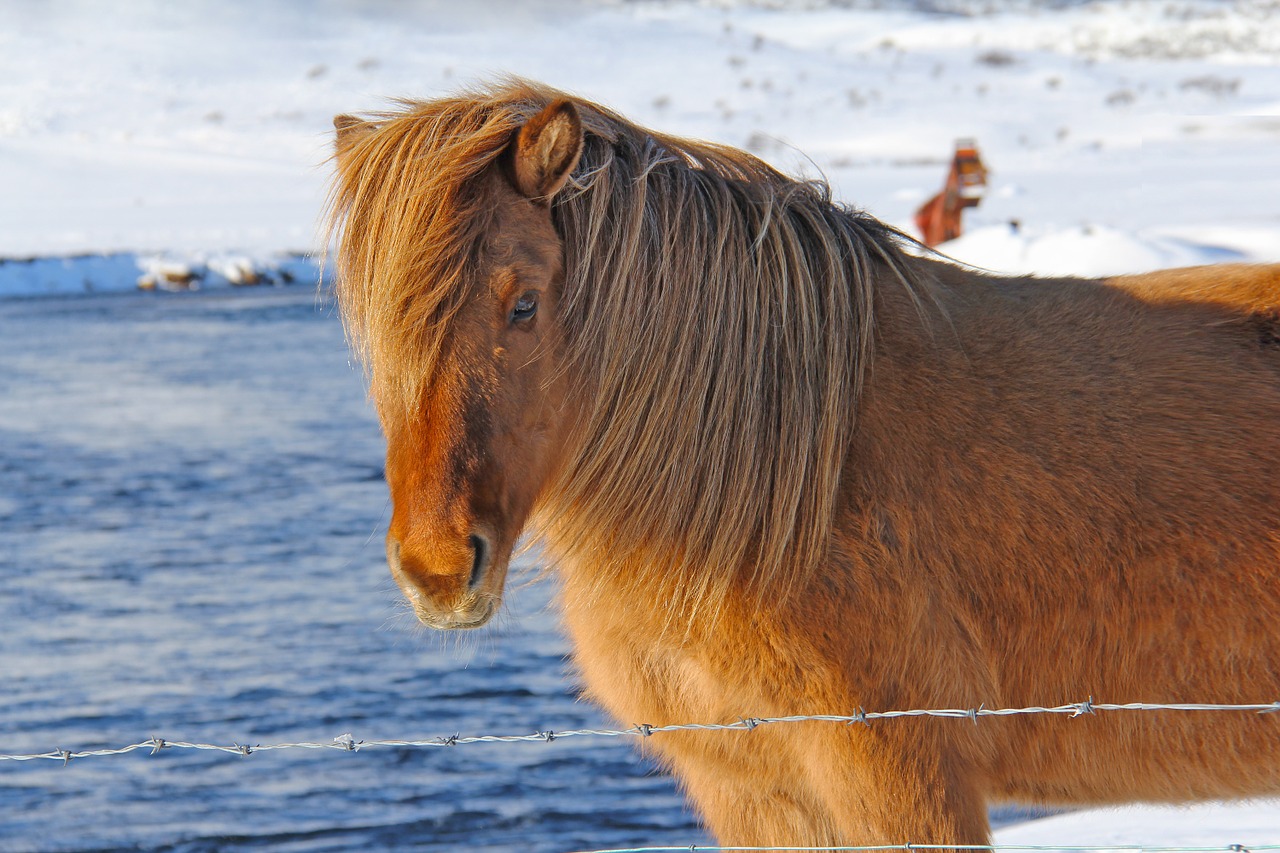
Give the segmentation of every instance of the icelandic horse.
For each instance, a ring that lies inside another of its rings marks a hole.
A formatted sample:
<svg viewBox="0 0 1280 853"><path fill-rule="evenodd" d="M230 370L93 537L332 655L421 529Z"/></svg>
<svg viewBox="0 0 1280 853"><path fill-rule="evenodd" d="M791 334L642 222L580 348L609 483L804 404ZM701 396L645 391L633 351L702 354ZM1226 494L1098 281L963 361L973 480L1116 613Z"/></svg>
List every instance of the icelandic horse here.
<svg viewBox="0 0 1280 853"><path fill-rule="evenodd" d="M394 506L387 541L389 569L422 623L442 630L479 627L499 609L512 548L528 527L559 578L558 601L587 694L622 723L663 724L896 709L1046 706L1074 702L1272 703L1280 689L1280 266L1212 266L1098 280L989 276L908 249L904 236L864 213L833 202L826 185L789 178L741 150L649 132L605 108L529 82L514 80L364 119L338 116L332 209L341 317L364 364L387 443L386 476ZM864 726L805 721L742 733L681 731L647 739L722 844L774 846L989 843L988 803L1086 804L1244 797L1280 792L1280 714L1167 712L967 719L903 719Z"/></svg>

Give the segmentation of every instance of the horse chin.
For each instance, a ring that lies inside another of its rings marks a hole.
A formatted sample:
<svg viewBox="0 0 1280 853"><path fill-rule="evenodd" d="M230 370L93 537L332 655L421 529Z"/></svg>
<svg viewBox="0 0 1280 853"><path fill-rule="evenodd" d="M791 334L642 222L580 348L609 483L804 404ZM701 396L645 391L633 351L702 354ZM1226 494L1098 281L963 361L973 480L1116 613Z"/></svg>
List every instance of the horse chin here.
<svg viewBox="0 0 1280 853"><path fill-rule="evenodd" d="M465 606L447 611L433 610L419 603L414 605L414 611L420 623L429 628L440 630L465 630L478 628L489 622L498 609L500 602L498 598L485 596Z"/></svg>

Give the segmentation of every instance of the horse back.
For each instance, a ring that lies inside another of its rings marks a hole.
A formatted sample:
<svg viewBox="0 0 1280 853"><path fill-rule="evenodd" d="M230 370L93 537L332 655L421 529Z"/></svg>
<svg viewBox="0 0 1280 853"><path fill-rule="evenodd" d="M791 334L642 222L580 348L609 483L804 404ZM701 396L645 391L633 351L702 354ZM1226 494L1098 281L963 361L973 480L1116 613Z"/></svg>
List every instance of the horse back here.
<svg viewBox="0 0 1280 853"><path fill-rule="evenodd" d="M1104 281L1108 285L1119 288L1152 303L1187 302L1209 303L1251 312L1273 312L1280 308L1280 264L1260 265L1238 264L1192 267L1113 277Z"/></svg>

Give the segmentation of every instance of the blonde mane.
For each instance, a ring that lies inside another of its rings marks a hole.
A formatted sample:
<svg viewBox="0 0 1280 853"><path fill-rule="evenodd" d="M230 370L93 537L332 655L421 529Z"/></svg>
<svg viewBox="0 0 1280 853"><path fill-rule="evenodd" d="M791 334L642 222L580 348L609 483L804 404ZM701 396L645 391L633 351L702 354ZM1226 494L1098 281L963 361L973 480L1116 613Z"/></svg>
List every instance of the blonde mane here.
<svg viewBox="0 0 1280 853"><path fill-rule="evenodd" d="M790 179L744 151L650 132L599 106L574 98L586 131L585 148L569 186L553 200L552 218L564 242L566 280L559 310L566 341L563 368L572 377L581 421L573 426L562 468L544 490L534 521L559 556L579 562L647 569L680 579L692 596L722 593L737 579L771 594L784 592L821 562L829 543L842 466L851 442L856 404L872 348L874 282L879 277L908 282L895 231L868 216L834 205L826 184ZM518 80L443 100L404 103L402 111L372 118L377 126L340 158L330 220L342 231L337 254L338 294L344 324L370 372L372 394L381 406L416 407L435 363L448 344L449 319L478 283L467 274L490 226L483 181L519 127L562 93Z"/></svg>

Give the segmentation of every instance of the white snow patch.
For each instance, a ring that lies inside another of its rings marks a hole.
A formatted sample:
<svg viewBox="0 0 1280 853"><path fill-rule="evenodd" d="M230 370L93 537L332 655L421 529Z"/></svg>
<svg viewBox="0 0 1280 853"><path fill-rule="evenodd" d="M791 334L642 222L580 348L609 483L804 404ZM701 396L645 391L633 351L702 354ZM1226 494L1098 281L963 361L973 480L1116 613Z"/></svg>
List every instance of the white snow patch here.
<svg viewBox="0 0 1280 853"><path fill-rule="evenodd" d="M1006 225L979 228L937 247L940 252L959 261L990 271L1011 274L1100 277L1175 267L1250 260L1251 254L1243 249L1215 242L1200 243L1188 238L1134 234L1102 225L1084 225L1052 230L1032 230Z"/></svg>
<svg viewBox="0 0 1280 853"><path fill-rule="evenodd" d="M1261 800L1248 802L1199 804L1186 806L1130 806L1082 811L1042 818L998 829L994 834L996 845L1044 845L1043 853L1052 853L1055 845L1092 847L1101 853L1126 845L1160 849L1171 847L1202 846L1244 850L1280 843L1280 800Z"/></svg>

